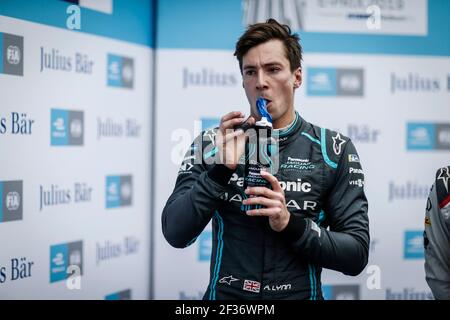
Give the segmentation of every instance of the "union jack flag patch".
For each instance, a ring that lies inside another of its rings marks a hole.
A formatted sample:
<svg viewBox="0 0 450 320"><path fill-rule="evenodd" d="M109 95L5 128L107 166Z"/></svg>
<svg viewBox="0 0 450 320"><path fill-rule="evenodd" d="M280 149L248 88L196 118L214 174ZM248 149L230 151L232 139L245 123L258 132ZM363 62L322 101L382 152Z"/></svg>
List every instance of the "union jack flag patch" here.
<svg viewBox="0 0 450 320"><path fill-rule="evenodd" d="M249 280L245 280L244 282L243 289L244 290L252 292L259 293L260 291L260 283L256 281Z"/></svg>

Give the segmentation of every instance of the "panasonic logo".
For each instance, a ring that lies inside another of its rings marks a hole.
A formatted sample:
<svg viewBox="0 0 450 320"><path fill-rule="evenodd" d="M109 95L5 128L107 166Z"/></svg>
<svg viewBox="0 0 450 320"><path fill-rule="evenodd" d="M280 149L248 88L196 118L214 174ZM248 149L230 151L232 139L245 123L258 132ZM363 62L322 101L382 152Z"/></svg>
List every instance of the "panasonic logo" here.
<svg viewBox="0 0 450 320"><path fill-rule="evenodd" d="M312 187L310 183L306 182L302 182L301 179L297 179L297 181L287 181L289 182L281 181L279 182L282 189L285 191L302 192L306 193L310 192Z"/></svg>
<svg viewBox="0 0 450 320"><path fill-rule="evenodd" d="M349 171L350 175L352 173L359 174L363 174L363 170L362 169L358 169L351 167L350 166Z"/></svg>

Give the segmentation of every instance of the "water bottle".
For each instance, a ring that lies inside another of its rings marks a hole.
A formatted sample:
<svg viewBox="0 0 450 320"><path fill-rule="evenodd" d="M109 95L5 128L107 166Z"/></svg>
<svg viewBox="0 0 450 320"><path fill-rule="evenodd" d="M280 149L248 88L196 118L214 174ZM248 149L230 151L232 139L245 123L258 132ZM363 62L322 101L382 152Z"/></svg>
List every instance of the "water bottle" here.
<svg viewBox="0 0 450 320"><path fill-rule="evenodd" d="M245 149L244 182L244 188L259 186L271 188L271 184L266 179L261 176L261 170L271 171L270 169L272 165L271 155L273 142L272 133L272 119L270 115L267 111L266 102L263 98L259 98L256 104L261 116L261 120L255 123L255 125L248 138ZM262 205L243 205L243 210L245 211L255 209L260 209ZM248 197L245 194L244 197Z"/></svg>

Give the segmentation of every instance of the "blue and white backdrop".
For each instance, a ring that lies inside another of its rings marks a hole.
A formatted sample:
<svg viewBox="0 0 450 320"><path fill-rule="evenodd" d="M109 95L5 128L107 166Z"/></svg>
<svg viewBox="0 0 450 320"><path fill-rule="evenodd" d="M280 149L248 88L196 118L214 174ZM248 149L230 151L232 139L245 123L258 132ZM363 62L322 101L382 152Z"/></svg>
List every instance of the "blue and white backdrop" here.
<svg viewBox="0 0 450 320"><path fill-rule="evenodd" d="M202 130L216 125L222 115L232 110L249 111L237 62L233 56L235 42L248 24L273 17L291 25L300 36L304 51L303 84L296 94L296 110L311 123L340 131L354 140L365 172L371 232L370 260L366 269L356 278L329 271L322 273L325 299L431 299L431 293L424 279L422 236L426 198L437 168L450 163L450 39L447 33L450 26L450 3L444 0L340 1L310 0L195 0L77 0L1 0L0 5L0 240L0 298L125 299L200 299L208 283L211 245L210 225L191 247L181 250L170 247L162 236L160 220L162 209L173 188L181 160L192 140Z"/></svg>

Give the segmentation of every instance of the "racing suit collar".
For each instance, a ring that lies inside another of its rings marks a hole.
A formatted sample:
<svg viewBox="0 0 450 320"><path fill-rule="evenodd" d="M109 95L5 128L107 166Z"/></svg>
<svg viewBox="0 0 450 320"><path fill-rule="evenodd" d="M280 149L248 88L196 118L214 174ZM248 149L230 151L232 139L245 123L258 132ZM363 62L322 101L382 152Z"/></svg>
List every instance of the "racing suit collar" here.
<svg viewBox="0 0 450 320"><path fill-rule="evenodd" d="M298 133L303 122L302 119L297 111L295 113L295 118L293 122L288 126L284 128L278 129L273 130L273 137L275 137L281 145L282 144L287 143L290 139L290 138Z"/></svg>

